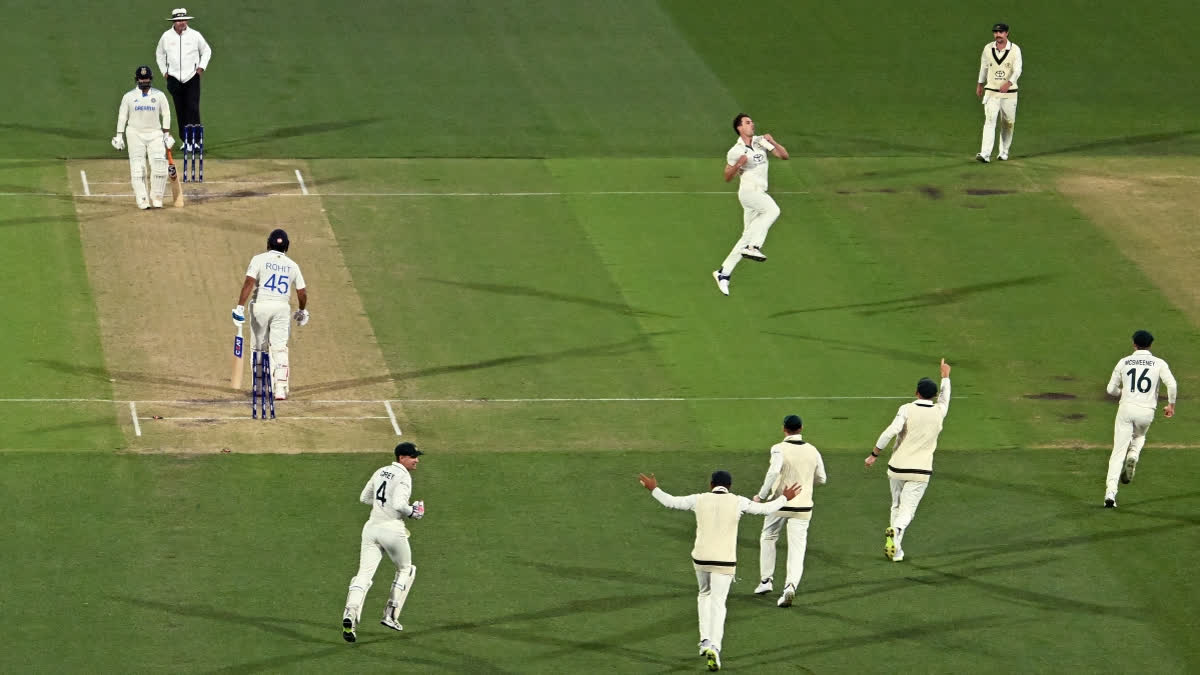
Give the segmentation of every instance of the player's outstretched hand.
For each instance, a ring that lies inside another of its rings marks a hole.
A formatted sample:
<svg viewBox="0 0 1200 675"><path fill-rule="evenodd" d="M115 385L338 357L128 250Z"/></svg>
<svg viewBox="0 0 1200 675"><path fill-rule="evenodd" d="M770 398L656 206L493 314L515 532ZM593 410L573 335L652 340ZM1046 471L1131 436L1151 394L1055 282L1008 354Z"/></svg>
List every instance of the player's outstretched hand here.
<svg viewBox="0 0 1200 675"><path fill-rule="evenodd" d="M951 370L951 365L947 364L944 358L942 358L940 364L941 379L949 378Z"/></svg>
<svg viewBox="0 0 1200 675"><path fill-rule="evenodd" d="M125 149L125 139L121 134L117 134L112 138L111 143L114 148L119 151Z"/></svg>
<svg viewBox="0 0 1200 675"><path fill-rule="evenodd" d="M639 474L639 480L644 488L652 492L657 486L657 481L653 473L648 476L644 474Z"/></svg>
<svg viewBox="0 0 1200 675"><path fill-rule="evenodd" d="M794 484L784 487L781 493L789 501L796 497L795 496L801 492L802 486L798 483L794 483Z"/></svg>

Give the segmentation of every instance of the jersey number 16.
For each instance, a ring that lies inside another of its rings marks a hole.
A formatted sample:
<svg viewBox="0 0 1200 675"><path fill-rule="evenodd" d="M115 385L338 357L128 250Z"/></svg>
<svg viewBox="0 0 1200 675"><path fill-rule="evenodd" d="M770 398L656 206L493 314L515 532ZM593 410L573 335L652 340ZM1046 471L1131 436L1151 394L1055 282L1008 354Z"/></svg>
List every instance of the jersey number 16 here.
<svg viewBox="0 0 1200 675"><path fill-rule="evenodd" d="M1125 374L1129 377L1130 383L1129 387L1131 392L1136 391L1142 393L1148 393L1151 389L1153 385L1152 381L1148 376L1148 368L1142 370L1139 377L1136 368L1132 368Z"/></svg>

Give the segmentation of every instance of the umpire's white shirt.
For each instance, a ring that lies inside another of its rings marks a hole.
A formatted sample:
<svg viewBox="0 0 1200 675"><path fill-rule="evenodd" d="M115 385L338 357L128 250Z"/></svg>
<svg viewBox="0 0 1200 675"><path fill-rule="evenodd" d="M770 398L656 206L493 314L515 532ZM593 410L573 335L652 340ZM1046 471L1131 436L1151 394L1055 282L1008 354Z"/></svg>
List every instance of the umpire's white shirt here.
<svg viewBox="0 0 1200 675"><path fill-rule="evenodd" d="M156 60L160 72L165 78L168 74L185 83L195 76L197 67L207 70L212 50L202 35L190 27L178 34L173 28L167 30L161 37L156 50Z"/></svg>
<svg viewBox="0 0 1200 675"><path fill-rule="evenodd" d="M119 135L127 130L136 132L145 131L161 131L170 129L170 114L166 95L161 91L152 87L144 94L141 89L135 87L123 96L120 106L116 131Z"/></svg>
<svg viewBox="0 0 1200 675"><path fill-rule="evenodd" d="M768 157L769 151L766 140L759 136L754 136L749 147L739 139L727 153L727 165L734 166L742 155L748 156L748 160L739 170L739 192L748 190L763 191L768 190Z"/></svg>
<svg viewBox="0 0 1200 675"><path fill-rule="evenodd" d="M1108 393L1113 396L1120 395L1120 405L1132 405L1153 410L1157 408L1158 396L1158 388L1160 383L1166 384L1168 403L1175 404L1177 394L1177 383L1166 361L1153 355L1149 350L1137 350L1129 356L1119 360L1114 368L1107 387Z"/></svg>
<svg viewBox="0 0 1200 675"><path fill-rule="evenodd" d="M411 474L401 463L395 462L380 468L370 477L360 494L360 502L373 506L367 524L393 523L404 529L403 519L412 514L412 508L409 503L412 490Z"/></svg>
<svg viewBox="0 0 1200 675"><path fill-rule="evenodd" d="M289 304L291 288L298 290L305 288L305 282L299 266L285 254L278 251L269 250L253 257L246 272L246 276L256 279L258 283L253 296L255 304L267 302Z"/></svg>

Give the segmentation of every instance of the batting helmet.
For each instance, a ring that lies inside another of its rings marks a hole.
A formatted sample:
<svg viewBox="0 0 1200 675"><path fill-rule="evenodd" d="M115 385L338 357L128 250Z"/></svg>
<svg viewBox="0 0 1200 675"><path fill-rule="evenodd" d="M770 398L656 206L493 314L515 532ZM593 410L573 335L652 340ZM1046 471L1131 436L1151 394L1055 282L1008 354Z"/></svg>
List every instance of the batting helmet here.
<svg viewBox="0 0 1200 675"><path fill-rule="evenodd" d="M153 77L152 71L148 65L140 65L135 71L135 81L139 81L143 80L150 81Z"/></svg>
<svg viewBox="0 0 1200 675"><path fill-rule="evenodd" d="M282 229L275 229L269 235L267 243L267 249L282 252L287 252L289 247L290 243L287 233Z"/></svg>

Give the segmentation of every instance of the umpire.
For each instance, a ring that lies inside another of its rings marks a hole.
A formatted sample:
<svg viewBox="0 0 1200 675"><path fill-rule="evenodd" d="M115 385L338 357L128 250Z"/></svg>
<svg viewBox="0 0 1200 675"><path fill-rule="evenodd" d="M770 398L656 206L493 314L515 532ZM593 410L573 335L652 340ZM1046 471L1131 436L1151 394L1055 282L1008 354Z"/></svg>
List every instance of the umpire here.
<svg viewBox="0 0 1200 675"><path fill-rule="evenodd" d="M177 126L182 137L184 126L201 124L200 112L201 76L207 68L211 55L210 47L200 32L189 28L188 21L193 19L184 7L172 10L172 27L161 36L156 51L156 58L159 70L165 76L168 92L172 95L177 118Z"/></svg>

